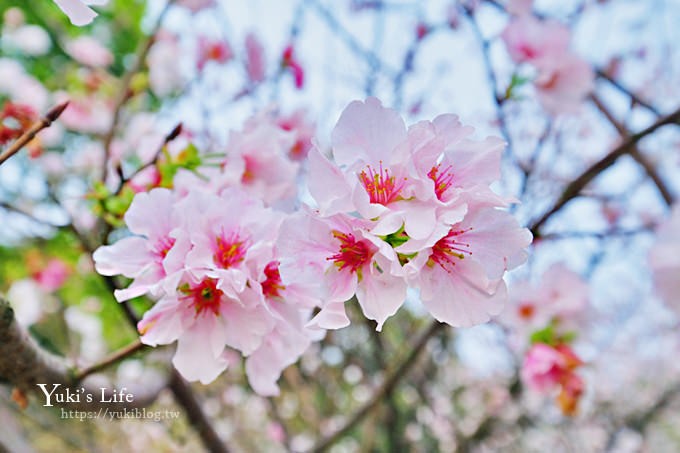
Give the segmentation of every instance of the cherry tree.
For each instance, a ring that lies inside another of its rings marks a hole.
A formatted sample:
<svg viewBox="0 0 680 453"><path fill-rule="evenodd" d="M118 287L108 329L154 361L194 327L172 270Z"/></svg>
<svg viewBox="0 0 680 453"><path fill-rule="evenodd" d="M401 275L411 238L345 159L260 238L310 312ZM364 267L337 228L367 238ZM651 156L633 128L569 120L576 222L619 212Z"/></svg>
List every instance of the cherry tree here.
<svg viewBox="0 0 680 453"><path fill-rule="evenodd" d="M0 449L64 451L94 449L216 451L675 451L680 369L668 356L679 347L680 211L674 199L680 188L680 101L677 39L680 10L673 2L478 0L403 2L384 0L227 2L220 0L157 0L146 2L56 0L3 3L0 67L0 389Z"/></svg>

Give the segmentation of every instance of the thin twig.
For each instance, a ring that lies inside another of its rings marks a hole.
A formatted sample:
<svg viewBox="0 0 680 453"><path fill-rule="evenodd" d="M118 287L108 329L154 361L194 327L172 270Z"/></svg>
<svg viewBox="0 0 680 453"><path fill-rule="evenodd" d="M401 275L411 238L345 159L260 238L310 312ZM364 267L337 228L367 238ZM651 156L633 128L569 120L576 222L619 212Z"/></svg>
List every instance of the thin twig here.
<svg viewBox="0 0 680 453"><path fill-rule="evenodd" d="M69 101L67 101L54 107L42 118L36 122L27 130L0 155L0 165L15 154L31 141L40 131L48 127L61 115L68 105Z"/></svg>
<svg viewBox="0 0 680 453"><path fill-rule="evenodd" d="M597 76L607 81L621 92L630 97L633 102L645 108L656 115L656 116L660 116L661 114L657 108L642 99L633 92L624 86L605 71L601 69L596 69Z"/></svg>
<svg viewBox="0 0 680 453"><path fill-rule="evenodd" d="M539 231L548 219L572 199L578 196L587 185L602 172L615 163L618 158L633 151L639 141L648 135L653 133L658 129L669 124L676 124L680 122L680 108L670 114L657 120L656 122L639 132L630 136L628 139L608 153L608 154L585 170L581 175L568 184L557 201L537 220L531 226L531 230L535 237L539 237Z"/></svg>
<svg viewBox="0 0 680 453"><path fill-rule="evenodd" d="M673 196L670 190L663 180L654 166L640 151L636 145L629 153L634 160L639 163L656 186L667 205L670 206L673 204ZM604 103L600 98L594 94L589 97L598 109L617 130L619 134L623 139L627 139L630 135L630 133L623 123L617 120L613 113Z"/></svg>
<svg viewBox="0 0 680 453"><path fill-rule="evenodd" d="M190 423L198 433L206 449L212 453L226 453L229 451L217 434L209 420L203 411L191 388L184 380L177 371L173 369L171 375L169 386L176 400L185 410Z"/></svg>
<svg viewBox="0 0 680 453"><path fill-rule="evenodd" d="M329 436L322 439L313 447L311 451L316 452L323 452L347 434L382 402L387 395L391 393L401 379L407 374L409 370L415 363L420 353L428 342L444 325L434 320L429 327L424 331L409 350L408 355L388 374L383 383L370 400L366 403L341 427Z"/></svg>
<svg viewBox="0 0 680 453"><path fill-rule="evenodd" d="M114 352L99 362L91 366L85 368L75 373L75 380L78 382L92 374L100 371L128 357L146 347L139 339L131 344L120 349Z"/></svg>
<svg viewBox="0 0 680 453"><path fill-rule="evenodd" d="M135 63L123 76L117 98L114 105L112 121L103 141L104 155L104 163L102 167L101 179L104 180L107 173L107 166L111 151L111 146L117 127L119 123L123 107L132 96L131 87L131 83L134 77L143 68L147 56L152 46L155 41L156 35L162 24L163 20L174 0L170 0L161 12L149 36L141 44L137 52Z"/></svg>

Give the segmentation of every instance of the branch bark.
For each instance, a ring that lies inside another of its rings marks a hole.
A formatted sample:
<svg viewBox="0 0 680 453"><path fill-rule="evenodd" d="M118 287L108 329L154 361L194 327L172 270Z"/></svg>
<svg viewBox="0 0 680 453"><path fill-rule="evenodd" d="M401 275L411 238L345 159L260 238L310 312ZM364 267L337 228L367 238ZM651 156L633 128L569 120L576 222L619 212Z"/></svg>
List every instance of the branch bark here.
<svg viewBox="0 0 680 453"><path fill-rule="evenodd" d="M0 296L0 376L15 388L23 394L33 393L45 398L38 384L46 384L49 392L53 384L61 384L58 394L68 389L72 392L77 392L80 388L84 389L84 394L101 395L101 388L92 388L86 383L79 383L74 365L64 358L52 354L40 348L27 331L18 324L14 316L14 311L6 300ZM146 407L153 403L167 383L163 382L145 394L135 394L133 402L113 403L104 403L95 398L91 403L82 397L77 401L67 401L58 405L67 409L87 410L91 411L105 408L110 410L139 408ZM113 389L105 389L106 400L111 400Z"/></svg>
<svg viewBox="0 0 680 453"><path fill-rule="evenodd" d="M26 145L42 130L48 127L61 115L68 105L68 101L51 108L46 115L35 123L26 131L1 154L0 155L0 166L7 160L19 151Z"/></svg>

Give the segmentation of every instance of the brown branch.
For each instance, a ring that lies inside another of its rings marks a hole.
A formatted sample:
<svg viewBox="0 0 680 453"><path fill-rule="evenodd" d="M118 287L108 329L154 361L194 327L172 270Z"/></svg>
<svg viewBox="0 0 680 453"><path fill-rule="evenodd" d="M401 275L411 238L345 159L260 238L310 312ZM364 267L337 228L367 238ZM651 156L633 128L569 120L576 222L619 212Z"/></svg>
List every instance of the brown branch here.
<svg viewBox="0 0 680 453"><path fill-rule="evenodd" d="M634 104L637 104L645 108L656 115L656 116L660 116L661 114L654 106L647 102L642 99L633 92L624 86L605 71L601 69L596 69L596 73L598 77L604 79L621 92L630 97Z"/></svg>
<svg viewBox="0 0 680 453"><path fill-rule="evenodd" d="M131 87L131 83L135 75L140 72L144 66L146 58L155 40L158 31L167 12L175 0L170 0L160 14L149 36L142 42L137 52L134 65L123 75L119 92L114 105L112 122L104 138L103 144L104 152L104 163L102 168L101 179L104 180L107 172L107 166L111 151L111 145L119 123L123 107L132 96Z"/></svg>
<svg viewBox="0 0 680 453"><path fill-rule="evenodd" d="M119 350L114 352L96 364L86 367L75 373L75 381L78 382L82 381L85 377L98 372L130 356L146 347L141 341L137 340L131 344L122 348Z"/></svg>
<svg viewBox="0 0 680 453"><path fill-rule="evenodd" d="M21 396L30 393L36 394L44 401L45 396L38 384L45 384L48 391L56 384L61 385L56 393L62 393L69 389L72 394L78 394L79 388L84 390L81 394L101 395L103 389L90 387L85 383L79 383L73 365L67 359L52 354L40 348L27 331L18 324L14 316L14 311L6 300L0 297L0 376L15 388L15 392ZM133 401L127 402L103 402L94 397L93 402L81 397L76 401L58 402L59 406L69 409L87 410L91 411L106 408L111 410L139 408L148 406L154 402L160 392L165 386L164 382L148 393L134 395ZM110 401L113 390L105 389L104 394Z"/></svg>
<svg viewBox="0 0 680 453"><path fill-rule="evenodd" d="M615 163L619 157L630 153L635 150L638 142L658 129L669 124L678 124L680 121L680 108L670 114L659 119L651 125L635 134L630 135L626 140L588 168L579 176L566 186L559 198L548 211L545 212L539 219L534 222L530 228L535 237L540 237L539 232L541 228L549 218L575 197L577 197L586 186L602 172Z"/></svg>
<svg viewBox="0 0 680 453"><path fill-rule="evenodd" d="M229 451L217 434L202 409L190 387L174 368L171 372L171 378L169 386L176 400L184 409L191 425L198 433L206 449L212 453L225 453Z"/></svg>
<svg viewBox="0 0 680 453"><path fill-rule="evenodd" d="M366 403L341 427L329 436L322 439L313 447L311 451L316 452L321 452L325 451L347 434L370 413L382 403L386 396L391 393L402 378L407 374L409 370L415 363L420 353L427 343L437 332L446 325L434 320L429 327L423 332L410 349L408 355L388 374L383 383L376 391L371 399Z"/></svg>
<svg viewBox="0 0 680 453"><path fill-rule="evenodd" d="M650 179L653 181L667 205L671 206L674 200L669 188L665 183L652 163L642 154L636 145L629 153L634 160L644 169ZM615 116L599 97L593 94L589 97L598 109L616 129L621 137L625 140L630 136L630 133L623 123L617 120Z"/></svg>
<svg viewBox="0 0 680 453"><path fill-rule="evenodd" d="M68 105L68 101L51 108L45 116L36 122L3 152L0 155L0 165L19 151L26 145L42 130L48 127L61 115Z"/></svg>

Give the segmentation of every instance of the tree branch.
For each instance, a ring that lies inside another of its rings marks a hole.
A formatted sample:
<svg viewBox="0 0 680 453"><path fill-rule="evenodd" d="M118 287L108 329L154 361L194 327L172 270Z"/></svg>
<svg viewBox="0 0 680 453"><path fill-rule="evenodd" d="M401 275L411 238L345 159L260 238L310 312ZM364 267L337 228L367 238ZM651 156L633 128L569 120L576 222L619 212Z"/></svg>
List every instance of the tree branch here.
<svg viewBox="0 0 680 453"><path fill-rule="evenodd" d="M575 197L577 197L586 186L602 172L615 163L618 158L635 150L638 142L658 129L669 124L676 124L680 122L680 108L670 114L657 120L656 122L639 132L630 136L620 145L615 148L601 159L593 164L567 186L553 206L534 222L530 228L535 237L540 237L539 232L541 228L549 218Z"/></svg>
<svg viewBox="0 0 680 453"><path fill-rule="evenodd" d="M137 340L131 344L122 348L119 350L114 352L99 362L91 366L82 369L75 373L75 381L78 382L82 381L85 377L98 372L130 356L146 347L141 341Z"/></svg>
<svg viewBox="0 0 680 453"><path fill-rule="evenodd" d="M427 341L446 325L435 320L431 324L420 336L415 342L411 348L407 356L388 374L383 383L376 391L371 399L366 403L341 427L329 436L320 440L312 449L313 452L318 453L325 451L347 434L382 402L387 395L391 393L402 378L407 374L409 370L415 363L420 353L428 342Z"/></svg>
<svg viewBox="0 0 680 453"><path fill-rule="evenodd" d="M137 52L134 65L124 74L121 82L121 86L114 106L112 122L104 138L103 144L104 152L104 163L102 168L101 179L104 180L107 172L107 166L111 151L111 145L120 120L121 113L123 108L132 95L130 91L131 83L135 75L143 68L147 56L155 40L156 35L166 14L174 0L170 0L161 12L149 36L141 44Z"/></svg>
<svg viewBox="0 0 680 453"><path fill-rule="evenodd" d="M68 101L51 108L46 115L35 123L27 130L3 152L0 155L0 165L19 151L34 138L42 130L48 127L61 115L68 105Z"/></svg>
<svg viewBox="0 0 680 453"><path fill-rule="evenodd" d="M669 189L651 162L642 154L636 145L629 153L634 160L643 168L651 180L653 181L667 205L669 206L673 204L674 198ZM602 101L600 98L593 94L590 97L592 101L600 111L617 130L622 139L627 139L630 135L630 133L623 123L617 120L613 114Z"/></svg>
<svg viewBox="0 0 680 453"><path fill-rule="evenodd" d="M14 386L16 390L22 394L33 393L44 397L42 391L36 384L46 384L50 386L60 383L64 391L68 389L75 393L79 389L85 389L84 394L101 394L102 390L98 388L89 388L86 383L79 384L73 365L67 359L52 354L40 348L27 331L18 324L14 316L14 311L6 300L0 296L0 376ZM165 381L147 394L136 394L133 401L117 403L111 402L91 401L81 398L77 401L66 401L58 404L68 409L95 410L106 408L111 410L139 408L148 406L154 402L160 392L165 386ZM105 389L105 395L109 401L113 390Z"/></svg>

